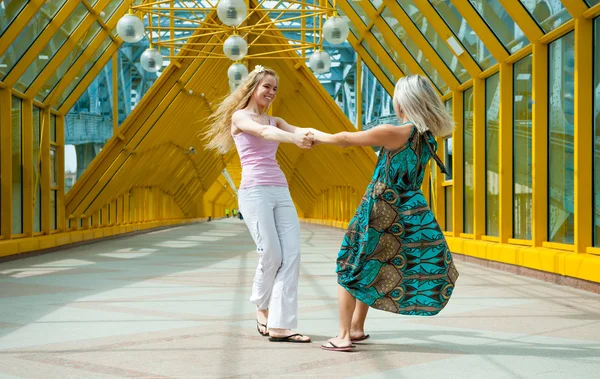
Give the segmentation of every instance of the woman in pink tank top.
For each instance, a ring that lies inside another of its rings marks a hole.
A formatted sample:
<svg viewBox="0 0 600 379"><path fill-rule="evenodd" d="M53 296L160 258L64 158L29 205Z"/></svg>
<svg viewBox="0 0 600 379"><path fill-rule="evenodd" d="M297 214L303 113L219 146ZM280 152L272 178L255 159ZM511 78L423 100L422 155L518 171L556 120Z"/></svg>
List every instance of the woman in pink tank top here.
<svg viewBox="0 0 600 379"><path fill-rule="evenodd" d="M257 323L258 332L273 342L287 342L306 343L311 342L310 338L291 331L297 327L297 301L300 255L300 226L296 210L290 195L286 179L276 159L276 154L279 143L293 143L302 148L311 148L315 137L311 129L296 128L280 118L267 116L267 110L277 94L278 78L274 71L257 65L241 85L226 98L209 118L209 129L204 135L207 142L206 148L226 153L235 145L241 161L242 179L238 194L239 208L256 244L258 260L250 301L256 305Z"/></svg>

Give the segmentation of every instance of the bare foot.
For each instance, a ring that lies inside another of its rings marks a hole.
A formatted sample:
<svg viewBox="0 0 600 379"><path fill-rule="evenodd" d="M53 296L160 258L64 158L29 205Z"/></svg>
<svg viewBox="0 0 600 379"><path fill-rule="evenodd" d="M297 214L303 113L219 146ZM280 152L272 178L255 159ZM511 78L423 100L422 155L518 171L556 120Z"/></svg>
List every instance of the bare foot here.
<svg viewBox="0 0 600 379"><path fill-rule="evenodd" d="M270 337L279 338L290 336L294 334L296 334L297 333L293 331L288 329L269 329L269 333ZM311 341L310 337L302 335L297 335L292 337L291 336L290 340L299 341L304 341L308 342Z"/></svg>
<svg viewBox="0 0 600 379"><path fill-rule="evenodd" d="M351 341L352 340L360 340L365 339L365 336L364 329L351 329L350 334Z"/></svg>
<svg viewBox="0 0 600 379"><path fill-rule="evenodd" d="M353 346L351 341L348 339L342 339L338 337L333 337L335 338L332 338L327 341L331 346L331 347L342 348L348 348Z"/></svg>

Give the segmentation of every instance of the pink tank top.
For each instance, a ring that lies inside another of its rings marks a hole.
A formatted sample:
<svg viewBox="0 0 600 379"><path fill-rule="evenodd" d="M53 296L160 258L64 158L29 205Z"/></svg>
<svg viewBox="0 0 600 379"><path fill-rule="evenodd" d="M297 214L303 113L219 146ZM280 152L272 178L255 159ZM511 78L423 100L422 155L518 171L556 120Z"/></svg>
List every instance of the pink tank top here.
<svg viewBox="0 0 600 379"><path fill-rule="evenodd" d="M259 186L271 186L288 187L287 181L276 159L276 155L279 144L279 142L270 141L245 132L238 134L232 135L240 158L242 169L241 189ZM271 126L276 126L273 119L269 116L269 122Z"/></svg>

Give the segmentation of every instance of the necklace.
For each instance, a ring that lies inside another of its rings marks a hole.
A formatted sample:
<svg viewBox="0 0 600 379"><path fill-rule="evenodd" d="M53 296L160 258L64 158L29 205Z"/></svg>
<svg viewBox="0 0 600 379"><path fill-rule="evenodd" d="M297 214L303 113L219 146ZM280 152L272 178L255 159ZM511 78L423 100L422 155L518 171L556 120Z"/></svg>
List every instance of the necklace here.
<svg viewBox="0 0 600 379"><path fill-rule="evenodd" d="M270 119L268 115L266 114L262 114L260 115L255 113L248 110L245 111L250 115L253 120L259 123L263 123L264 120L266 115L266 124L269 124Z"/></svg>

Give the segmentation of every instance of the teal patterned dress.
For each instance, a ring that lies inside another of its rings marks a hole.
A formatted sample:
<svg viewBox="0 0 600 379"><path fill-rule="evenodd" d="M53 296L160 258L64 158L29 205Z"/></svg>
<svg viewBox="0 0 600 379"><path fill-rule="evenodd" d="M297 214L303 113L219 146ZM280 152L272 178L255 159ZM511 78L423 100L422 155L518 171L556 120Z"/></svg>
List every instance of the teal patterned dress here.
<svg viewBox="0 0 600 379"><path fill-rule="evenodd" d="M414 126L406 145L394 150L382 149L370 184L354 216L350 222L337 258L338 283L349 291L355 298L371 307L400 314L430 316L439 313L447 303L452 293L458 274L444 236L420 189L426 166L432 157L445 172L442 162L435 153L438 145L430 132L420 134Z"/></svg>

